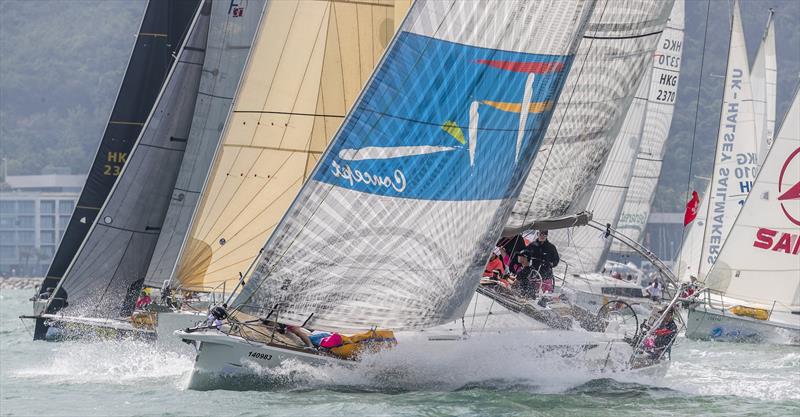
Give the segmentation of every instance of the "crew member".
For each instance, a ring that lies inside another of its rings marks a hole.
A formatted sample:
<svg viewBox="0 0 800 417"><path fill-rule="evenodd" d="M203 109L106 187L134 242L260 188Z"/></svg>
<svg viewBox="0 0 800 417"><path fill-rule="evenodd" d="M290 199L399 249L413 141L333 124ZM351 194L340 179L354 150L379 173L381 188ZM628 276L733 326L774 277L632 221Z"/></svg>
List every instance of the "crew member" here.
<svg viewBox="0 0 800 417"><path fill-rule="evenodd" d="M542 292L552 292L554 287L554 281L553 268L557 266L560 259L555 245L548 241L548 230L539 230L536 239L526 247L526 251L530 254L531 262L531 266L534 270L538 271L542 278Z"/></svg>

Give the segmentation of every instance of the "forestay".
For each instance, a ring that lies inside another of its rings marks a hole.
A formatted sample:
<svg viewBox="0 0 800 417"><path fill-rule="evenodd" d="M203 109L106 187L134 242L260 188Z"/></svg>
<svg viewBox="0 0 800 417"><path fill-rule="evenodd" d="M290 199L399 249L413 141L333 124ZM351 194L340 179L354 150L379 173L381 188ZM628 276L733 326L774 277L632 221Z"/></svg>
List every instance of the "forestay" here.
<svg viewBox="0 0 800 417"><path fill-rule="evenodd" d="M550 116L594 2L557 0L460 2L454 1L415 1L392 44L318 165L265 246L264 253L236 304L249 314L270 317L281 322L325 329L357 330L375 327L406 329L431 326L459 318L474 293L488 254L500 233L544 135Z"/></svg>
<svg viewBox="0 0 800 417"><path fill-rule="evenodd" d="M39 292L43 293L56 287L71 263L122 169L132 147L139 135L160 91L199 4L199 0L156 0L148 2L115 103L77 203Z"/></svg>
<svg viewBox="0 0 800 417"><path fill-rule="evenodd" d="M672 7L672 1L637 0L603 0L598 2L568 78L564 91L557 105L544 142L504 231L504 235L513 235L529 228L534 222L553 217L578 214L586 208L592 191L621 126L640 80L647 69L656 43Z"/></svg>
<svg viewBox="0 0 800 417"><path fill-rule="evenodd" d="M706 281L707 285L732 297L755 302L770 308L775 303L775 310L800 310L800 96L796 90L793 102L776 138L766 157L753 187Z"/></svg>
<svg viewBox="0 0 800 417"><path fill-rule="evenodd" d="M229 292L248 268L308 177L374 68L394 32L396 19L404 17L404 9L399 10L391 0L365 0L352 2L330 1L273 1L268 4L226 127L186 241L175 274L185 288L199 290L225 286Z"/></svg>
<svg viewBox="0 0 800 417"><path fill-rule="evenodd" d="M777 63L776 58L774 26L773 22L774 12L770 9L767 25L757 53L751 68L751 77L754 106L756 134L759 139L759 146L758 153L760 162L771 145L774 135L776 104Z"/></svg>
<svg viewBox="0 0 800 417"><path fill-rule="evenodd" d="M738 0L734 4L730 46L715 160L709 197L709 204L701 254L698 279L702 280L714 262L751 188L757 172L757 162L758 140L756 136L749 69Z"/></svg>
<svg viewBox="0 0 800 417"><path fill-rule="evenodd" d="M159 287L170 278L176 265L179 252L186 237L190 221L198 203L200 193L207 177L212 160L222 135L223 127L230 111L231 105L266 4L266 0L250 1L232 7L228 1L216 1L212 5L207 46L196 106L181 167L153 257L146 275L145 285ZM171 285L191 286L203 284L178 282Z"/></svg>
<svg viewBox="0 0 800 417"><path fill-rule="evenodd" d="M665 146L670 130L678 88L684 38L684 1L680 0L675 2L667 26L661 36L653 61L654 66L650 84L647 107L647 113L644 124L640 148L637 155L632 176L617 227L619 232L639 243L643 243L644 232L655 196L665 150ZM632 252L629 247L615 241L610 249L615 252Z"/></svg>
<svg viewBox="0 0 800 417"><path fill-rule="evenodd" d="M60 285L66 294L71 314L98 317L115 317L128 314L133 310L133 302L141 286L161 228L186 144L196 100L208 31L210 4L204 1L200 6L185 42L150 115L116 183Z"/></svg>

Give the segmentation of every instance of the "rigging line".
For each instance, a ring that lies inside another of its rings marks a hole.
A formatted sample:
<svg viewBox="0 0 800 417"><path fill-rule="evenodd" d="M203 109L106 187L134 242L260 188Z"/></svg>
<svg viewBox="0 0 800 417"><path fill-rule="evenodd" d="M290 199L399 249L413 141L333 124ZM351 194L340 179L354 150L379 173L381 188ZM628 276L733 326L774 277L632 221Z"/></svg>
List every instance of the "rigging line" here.
<svg viewBox="0 0 800 417"><path fill-rule="evenodd" d="M700 77L697 91L694 124L693 128L688 171L686 189L684 196L684 201L688 201L688 197L691 186L695 146L699 113L699 104L702 87L705 52L706 48L709 25L710 8L711 0L708 0L707 7L703 45L701 52ZM700 267L702 264L703 248L705 245L705 237L706 231L704 226L701 244L701 252L698 260L700 263L694 271L699 280ZM682 256L682 249L685 242L687 227L683 227L681 235L681 241L679 246L677 260L679 266ZM712 183L709 183L709 195L703 196L704 200L710 198ZM731 30L730 37L732 40L733 20L731 17ZM719 139L719 125L718 127L717 141L715 141L715 150ZM711 206L709 201L709 209L705 214L707 222L708 216ZM729 44L727 56L730 56L730 44L731 40L729 38ZM721 108L724 104L724 89L723 91L723 97L721 101ZM713 167L712 169L712 178L713 176Z"/></svg>
<svg viewBox="0 0 800 417"><path fill-rule="evenodd" d="M289 112L276 111L260 110L234 110L233 113L254 114L272 114L281 115L298 116L321 117L341 118L345 118L345 115L331 114L311 113Z"/></svg>
<svg viewBox="0 0 800 417"><path fill-rule="evenodd" d="M584 39L612 40L621 40L634 39L646 37L654 35L659 35L664 31L662 30L658 31L639 35L619 36L583 36Z"/></svg>
<svg viewBox="0 0 800 417"><path fill-rule="evenodd" d="M548 164L551 155L559 138L559 134L564 123L576 91L578 90L579 82L589 58L595 38L589 38L590 42L589 46L578 73L577 79L573 87L564 112L558 124L553 142L545 159L544 165L542 172L537 181L524 215L522 223L523 225L527 223L529 214ZM606 0L600 16L601 23L610 0ZM568 81L569 75L568 73L563 83ZM596 34L600 31L597 27L594 32ZM535 158L531 168L536 164ZM559 98L565 93L562 91ZM545 136L542 140L546 140L546 131ZM587 17L590 21L591 16ZM578 45L578 50L580 49L580 45ZM522 189L525 188L523 183ZM592 9L592 14L595 12ZM578 51L576 49L576 56ZM553 105L558 105L558 103Z"/></svg>
<svg viewBox="0 0 800 417"><path fill-rule="evenodd" d="M132 233L136 234L157 235L161 232L154 230L153 232L141 231L119 227L108 224L102 223L98 223L99 228L100 227L105 227L113 229ZM147 226L150 227L152 226Z"/></svg>

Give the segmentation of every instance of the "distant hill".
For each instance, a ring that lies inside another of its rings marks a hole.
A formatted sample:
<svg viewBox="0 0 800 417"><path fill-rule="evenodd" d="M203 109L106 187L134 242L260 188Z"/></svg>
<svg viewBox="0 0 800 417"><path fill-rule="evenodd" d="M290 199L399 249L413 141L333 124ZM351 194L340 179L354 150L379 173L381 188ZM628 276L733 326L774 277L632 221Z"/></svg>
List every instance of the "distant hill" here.
<svg viewBox="0 0 800 417"><path fill-rule="evenodd" d="M49 165L69 167L73 173L86 173L95 152L125 69L145 5L145 0L0 0L0 143L0 154L8 158L9 174L36 174ZM708 36L705 46L703 78L694 151L692 146L706 15L707 1L686 0L686 37L677 108L667 148L667 154L656 198L656 211L681 211L684 204L690 164L693 176L709 177L719 117L722 81L718 76L724 74L730 20L729 1L711 0ZM770 7L776 8L776 19L779 74L778 119L787 108L800 72L800 0L745 0L742 5L750 57L755 55ZM705 182L695 178L692 189L703 190Z"/></svg>

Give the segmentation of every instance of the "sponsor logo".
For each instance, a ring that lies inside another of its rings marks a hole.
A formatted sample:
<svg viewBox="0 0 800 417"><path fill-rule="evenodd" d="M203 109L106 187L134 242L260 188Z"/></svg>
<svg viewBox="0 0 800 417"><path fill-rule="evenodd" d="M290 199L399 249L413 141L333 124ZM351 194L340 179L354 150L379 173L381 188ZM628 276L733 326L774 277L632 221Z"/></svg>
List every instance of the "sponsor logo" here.
<svg viewBox="0 0 800 417"><path fill-rule="evenodd" d="M778 199L783 213L789 221L796 225L800 226L800 182L800 158L796 157L800 154L800 147L788 156L784 163L780 172L778 184ZM757 248L794 255L800 254L800 235L762 227L757 230L753 246Z"/></svg>

